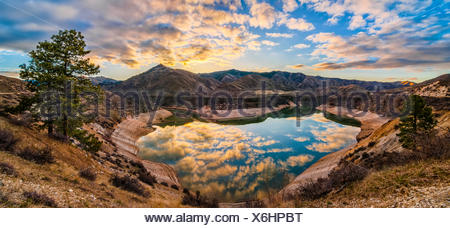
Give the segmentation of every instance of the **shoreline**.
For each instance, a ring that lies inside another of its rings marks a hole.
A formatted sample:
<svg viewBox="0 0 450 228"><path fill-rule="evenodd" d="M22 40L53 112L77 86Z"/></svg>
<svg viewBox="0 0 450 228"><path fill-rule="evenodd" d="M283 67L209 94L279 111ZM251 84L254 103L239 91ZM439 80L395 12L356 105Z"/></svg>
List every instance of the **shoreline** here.
<svg viewBox="0 0 450 228"><path fill-rule="evenodd" d="M358 142L343 149L329 154L319 160L313 164L307 169L296 177L293 181L283 188L280 192L283 196L292 196L298 188L307 183L327 176L338 164L345 155L351 149L361 140L369 136L378 128L391 119L369 112L365 113L357 110L346 110L345 108L333 106L325 106L323 105L316 108L320 111L330 113L337 116L356 119L361 123L361 131L357 137ZM142 161L146 168L153 173L160 174L155 176L159 179L171 183L181 185L176 175L176 171L169 165L162 163L153 162L148 160L140 159L138 155L139 149L136 143L141 137L152 132L154 130L148 127L148 119L151 113L143 113L136 117L129 117L118 125L111 136L112 140L116 145L118 152L126 156L131 156ZM218 115L210 115L208 119L202 116L204 120L217 123L236 120L244 120L262 117L268 114L280 111L286 108L293 107L290 105L277 106L273 111L265 113L261 108L245 109L243 112L238 110L231 110L232 116L222 117ZM172 117L173 113L164 109L161 109L156 112L154 120L152 124L156 125L163 122L167 118ZM242 116L241 113L250 113L251 115Z"/></svg>
<svg viewBox="0 0 450 228"><path fill-rule="evenodd" d="M321 111L348 118L353 118L361 122L361 132L358 134L356 143L336 152L331 153L325 156L316 162L300 174L290 183L282 189L279 193L283 197L291 197L295 196L297 190L304 185L308 183L313 182L320 178L325 178L339 163L344 156L362 140L368 137L377 129L392 119L390 119L371 112L364 112L357 110L348 110L343 107L322 105L316 108Z"/></svg>

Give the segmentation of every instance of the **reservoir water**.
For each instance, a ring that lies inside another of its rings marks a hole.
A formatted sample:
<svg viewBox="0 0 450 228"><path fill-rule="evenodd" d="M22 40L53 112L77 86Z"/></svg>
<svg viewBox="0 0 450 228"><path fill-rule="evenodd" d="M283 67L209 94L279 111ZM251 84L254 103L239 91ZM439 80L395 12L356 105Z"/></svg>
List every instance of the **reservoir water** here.
<svg viewBox="0 0 450 228"><path fill-rule="evenodd" d="M258 198L266 196L268 192L274 192L282 188L291 180L315 162L329 153L335 152L356 142L356 135L360 132L359 128L338 123L324 117L323 113L315 113L308 116L302 116L299 125L295 117L269 118L257 123L246 123L230 125L195 121L179 126L156 127L155 131L139 139L140 154L141 158L173 165L183 185L193 191L199 190L202 194L216 198L221 201L232 202Z"/></svg>

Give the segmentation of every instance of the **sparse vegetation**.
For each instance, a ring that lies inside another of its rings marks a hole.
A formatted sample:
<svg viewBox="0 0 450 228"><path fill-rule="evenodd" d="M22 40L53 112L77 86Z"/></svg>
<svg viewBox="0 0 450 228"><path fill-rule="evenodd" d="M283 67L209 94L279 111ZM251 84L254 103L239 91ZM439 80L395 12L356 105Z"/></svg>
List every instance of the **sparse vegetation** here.
<svg viewBox="0 0 450 228"><path fill-rule="evenodd" d="M399 125L400 133L397 135L400 137L399 141L401 142L403 147L409 149L415 149L417 145L417 141L420 136L429 134L436 125L437 123L432 112L432 109L426 105L425 100L421 97L417 95L412 95L410 98L410 104L409 108L411 109L409 114L405 117L401 119L401 123Z"/></svg>
<svg viewBox="0 0 450 228"><path fill-rule="evenodd" d="M124 190L135 193L144 197L150 197L150 193L147 191L143 185L138 182L140 181L128 175L122 176L117 175L119 174L114 174L110 181L113 185Z"/></svg>
<svg viewBox="0 0 450 228"><path fill-rule="evenodd" d="M300 199L296 201L296 207L376 207L448 207L448 186L450 175L450 171L448 168L450 164L450 160L432 159L417 161L406 164L372 172L365 178L361 181L351 183L340 191L333 191L324 197L316 199Z"/></svg>
<svg viewBox="0 0 450 228"><path fill-rule="evenodd" d="M97 175L94 169L89 167L84 169L83 169L79 172L79 176L90 181L95 181L97 177Z"/></svg>
<svg viewBox="0 0 450 228"><path fill-rule="evenodd" d="M0 173L1 173L11 176L17 176L17 173L15 169L12 165L9 164L4 162L0 162Z"/></svg>
<svg viewBox="0 0 450 228"><path fill-rule="evenodd" d="M8 197L6 196L0 191L0 205L5 203L8 202Z"/></svg>
<svg viewBox="0 0 450 228"><path fill-rule="evenodd" d="M55 201L51 198L44 194L39 193L32 191L27 191L23 193L23 196L28 200L35 204L41 204L46 206L55 208L57 205Z"/></svg>
<svg viewBox="0 0 450 228"><path fill-rule="evenodd" d="M328 176L327 178L319 178L316 182L311 182L307 184L299 190L299 194L300 198L305 199L316 199L325 195L335 189L343 188L345 186L355 181L361 180L368 174L368 170L362 167L353 164L353 163L343 160L340 165L333 170Z"/></svg>
<svg viewBox="0 0 450 228"><path fill-rule="evenodd" d="M138 179L144 183L145 183L151 186L154 186L155 183L157 183L157 181L155 177L148 172L144 171L140 171L138 175Z"/></svg>
<svg viewBox="0 0 450 228"><path fill-rule="evenodd" d="M51 149L50 147L39 148L33 147L28 146L20 150L17 154L20 157L26 160L34 162L41 165L45 164L52 163L54 162L54 158L52 154Z"/></svg>
<svg viewBox="0 0 450 228"><path fill-rule="evenodd" d="M19 139L15 137L13 133L11 131L3 129L0 129L0 150L5 151L13 151L15 145L18 143Z"/></svg>
<svg viewBox="0 0 450 228"><path fill-rule="evenodd" d="M79 141L81 145L83 150L90 152L95 154L96 153L101 149L102 143L95 135L91 134L84 130L76 130L74 134L74 137Z"/></svg>
<svg viewBox="0 0 450 228"><path fill-rule="evenodd" d="M182 204L184 205L188 205L196 207L211 208L216 208L220 205L217 203L219 203L217 199L208 199L207 197L201 196L201 195L200 191L196 191L196 194L194 195L190 194L190 193L188 190L187 193L185 193L182 200Z"/></svg>
<svg viewBox="0 0 450 228"><path fill-rule="evenodd" d="M179 187L176 185L171 185L171 188L177 191L179 191Z"/></svg>

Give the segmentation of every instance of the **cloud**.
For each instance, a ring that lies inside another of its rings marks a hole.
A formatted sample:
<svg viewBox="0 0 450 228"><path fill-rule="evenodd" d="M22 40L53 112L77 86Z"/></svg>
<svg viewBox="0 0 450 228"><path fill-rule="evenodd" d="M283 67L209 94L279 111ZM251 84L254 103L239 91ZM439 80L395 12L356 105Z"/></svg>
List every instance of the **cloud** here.
<svg viewBox="0 0 450 228"><path fill-rule="evenodd" d="M350 22L350 24L348 28L351 30L354 30L358 28L362 27L366 25L366 21L364 19L361 15L356 15L354 16L353 16Z"/></svg>
<svg viewBox="0 0 450 228"><path fill-rule="evenodd" d="M394 31L406 24L408 19L399 15L409 13L414 14L422 10L431 5L432 1L430 0L425 1L417 0L394 1L390 0L375 1L365 0L351 0L341 1L325 0L321 1L313 0L301 0L300 2L310 8L318 12L324 12L332 17L327 21L331 24L336 24L342 16L343 16L347 13L353 15L348 29L355 29L363 26L367 23L362 17L366 15L366 20L371 20L369 31L372 33L385 34Z"/></svg>
<svg viewBox="0 0 450 228"><path fill-rule="evenodd" d="M13 7L23 9L20 13L13 8L1 8L0 13L4 20L0 21L0 27L5 33L0 32L0 47L28 52L39 41L46 39L59 29L68 28L78 28L85 35L88 46L92 51L91 58L101 65L105 62L124 65L130 68L137 68L155 63L163 63L169 65L206 63L217 64L228 64L233 60L241 56L248 50L258 50L260 45L255 41L257 37L249 31L249 25L267 27L274 23L275 11L269 4L254 4L253 9L254 20L250 22L251 15L237 13L238 9L242 9L241 1L237 0L188 1L184 0L163 0L141 1L137 0L119 1L112 1L102 0L96 1L81 0L68 2L52 1L17 1ZM5 21L9 21L4 31L3 25Z"/></svg>
<svg viewBox="0 0 450 228"><path fill-rule="evenodd" d="M310 31L315 29L315 26L304 19L302 18L289 18L289 17L285 15L284 17L283 15L278 23L278 24L282 25L286 25L286 27L292 30L305 31Z"/></svg>
<svg viewBox="0 0 450 228"><path fill-rule="evenodd" d="M267 40L263 40L261 43L268 46L277 46L280 44L272 41Z"/></svg>
<svg viewBox="0 0 450 228"><path fill-rule="evenodd" d="M312 161L314 158L314 156L308 155L299 155L297 156L293 156L289 157L287 161L286 162L288 166L294 167L303 166L308 162Z"/></svg>
<svg viewBox="0 0 450 228"><path fill-rule="evenodd" d="M256 3L251 6L250 13L251 17L249 22L251 26L256 27L258 27L268 29L272 28L275 22L276 18L276 12L274 8L270 5L266 3Z"/></svg>
<svg viewBox="0 0 450 228"><path fill-rule="evenodd" d="M310 47L310 45L299 43L301 44L294 45L293 48L302 49Z"/></svg>
<svg viewBox="0 0 450 228"><path fill-rule="evenodd" d="M368 34L363 31L349 37L344 37L329 33L320 33L308 36L306 39L316 43L316 48L310 55L323 61L315 65L317 70L334 70L350 68L361 69L397 68L406 67L433 66L444 68L448 68L450 64L450 41L446 40L440 40L438 41L429 39L429 36L435 34L436 30L426 31L430 35L421 36L424 31L415 25L412 25L409 30L400 33L388 35Z"/></svg>
<svg viewBox="0 0 450 228"><path fill-rule="evenodd" d="M300 69L306 66L303 64L300 64L296 65L290 66L291 68L296 69Z"/></svg>
<svg viewBox="0 0 450 228"><path fill-rule="evenodd" d="M293 139L296 141L299 142L305 142L311 140L309 138L305 137L298 137Z"/></svg>
<svg viewBox="0 0 450 228"><path fill-rule="evenodd" d="M283 2L283 11L286 12L291 12L297 9L298 8L298 4L296 0L282 0Z"/></svg>
<svg viewBox="0 0 450 228"><path fill-rule="evenodd" d="M360 131L360 129L355 127L339 126L335 124L328 124L324 130L312 130L311 132L314 136L315 141L319 141L312 144L306 147L307 149L323 153L326 153L342 149L350 144L355 141L356 136Z"/></svg>
<svg viewBox="0 0 450 228"><path fill-rule="evenodd" d="M267 36L277 38L281 37L284 38L292 38L293 36L293 34L287 33L266 33Z"/></svg>

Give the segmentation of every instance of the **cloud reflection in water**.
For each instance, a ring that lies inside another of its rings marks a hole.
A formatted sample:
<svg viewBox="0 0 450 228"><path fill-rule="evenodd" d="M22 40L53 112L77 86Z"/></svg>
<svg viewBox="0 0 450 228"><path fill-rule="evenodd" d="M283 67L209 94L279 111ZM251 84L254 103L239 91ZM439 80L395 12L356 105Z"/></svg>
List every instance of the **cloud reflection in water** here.
<svg viewBox="0 0 450 228"><path fill-rule="evenodd" d="M324 118L320 112L307 117L302 117L301 127L297 127L295 118L288 118L278 119L270 118L263 122L259 123L237 126L223 125L213 123L193 122L180 126L157 127L155 131L141 138L138 142L141 149L139 154L142 158L171 164L176 170L184 186L194 190L201 190L202 194L214 196L227 201L235 201L263 196L267 186L277 189L281 188L288 176L293 177L299 174L314 162L324 156L329 152L334 152L356 142L355 137L359 133L359 128L339 124Z"/></svg>

